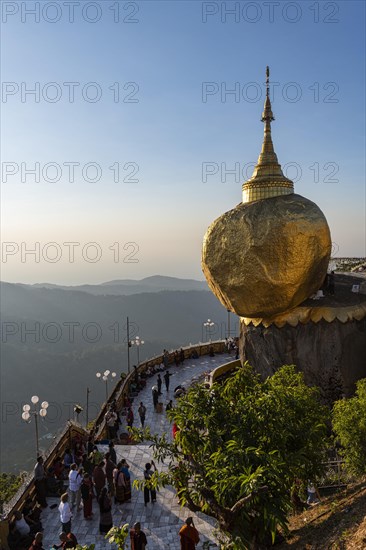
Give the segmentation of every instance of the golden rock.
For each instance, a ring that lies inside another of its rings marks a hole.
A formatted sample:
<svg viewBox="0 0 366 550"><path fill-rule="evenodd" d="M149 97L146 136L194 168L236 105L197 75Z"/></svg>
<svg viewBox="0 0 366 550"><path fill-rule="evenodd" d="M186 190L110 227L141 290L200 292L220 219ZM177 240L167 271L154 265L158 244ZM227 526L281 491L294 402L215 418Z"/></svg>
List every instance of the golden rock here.
<svg viewBox="0 0 366 550"><path fill-rule="evenodd" d="M269 68L267 67L266 76L267 92L261 121L265 123L262 149L252 177L242 185L243 202L213 222L207 231L203 242L202 268L211 289L225 307L242 317L254 318L275 316L297 306L320 288L326 275L331 251L331 240L327 220L317 205L304 197L294 194L292 181L285 177L274 150L271 133L271 123L274 119L269 96Z"/></svg>
<svg viewBox="0 0 366 550"><path fill-rule="evenodd" d="M243 317L269 317L296 307L320 288L326 275L331 249L331 239L328 225L324 215L315 203L299 195L294 193L261 200L240 204L214 221L208 229L204 239L202 258L202 268L210 288L225 307Z"/></svg>

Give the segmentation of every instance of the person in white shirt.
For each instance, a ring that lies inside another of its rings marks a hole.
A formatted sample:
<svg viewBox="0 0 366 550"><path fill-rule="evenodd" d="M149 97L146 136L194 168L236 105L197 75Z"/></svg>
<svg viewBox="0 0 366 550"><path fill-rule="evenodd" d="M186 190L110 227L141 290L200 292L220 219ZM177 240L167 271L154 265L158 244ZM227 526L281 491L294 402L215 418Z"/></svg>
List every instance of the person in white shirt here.
<svg viewBox="0 0 366 550"><path fill-rule="evenodd" d="M80 489L83 478L82 471L81 472L77 470L77 466L74 462L70 467L69 478L69 487L70 501L71 509L73 509L76 503L77 511L81 509L80 505L81 503L81 491Z"/></svg>
<svg viewBox="0 0 366 550"><path fill-rule="evenodd" d="M68 501L68 493L64 493L61 497L61 501L58 510L59 508L60 515L60 519L62 526L62 531L66 533L66 534L70 532L71 532L71 524L72 514Z"/></svg>
<svg viewBox="0 0 366 550"><path fill-rule="evenodd" d="M307 499L307 503L308 505L313 504L318 504L321 500L319 492L317 486L310 480L308 480L307 491L308 498Z"/></svg>

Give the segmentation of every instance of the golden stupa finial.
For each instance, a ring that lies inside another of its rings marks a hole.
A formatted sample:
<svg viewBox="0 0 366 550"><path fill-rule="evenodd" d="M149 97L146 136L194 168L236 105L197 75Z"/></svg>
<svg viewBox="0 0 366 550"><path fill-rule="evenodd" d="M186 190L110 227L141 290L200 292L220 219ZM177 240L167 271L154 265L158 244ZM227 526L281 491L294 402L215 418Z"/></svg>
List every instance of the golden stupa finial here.
<svg viewBox="0 0 366 550"><path fill-rule="evenodd" d="M269 66L267 66L266 69L266 97L264 106L264 110L262 114L262 119L261 117L262 122L266 122L267 120L270 124L270 122L275 120L274 116L271 109L271 104L269 94L269 77L270 73L269 70Z"/></svg>
<svg viewBox="0 0 366 550"><path fill-rule="evenodd" d="M252 177L242 185L244 203L250 202L271 197L293 193L293 182L284 176L276 154L274 150L271 134L271 121L275 120L272 110L269 94L269 68L267 65L266 70L266 96L261 121L265 123L264 130L264 137L261 151L255 168Z"/></svg>

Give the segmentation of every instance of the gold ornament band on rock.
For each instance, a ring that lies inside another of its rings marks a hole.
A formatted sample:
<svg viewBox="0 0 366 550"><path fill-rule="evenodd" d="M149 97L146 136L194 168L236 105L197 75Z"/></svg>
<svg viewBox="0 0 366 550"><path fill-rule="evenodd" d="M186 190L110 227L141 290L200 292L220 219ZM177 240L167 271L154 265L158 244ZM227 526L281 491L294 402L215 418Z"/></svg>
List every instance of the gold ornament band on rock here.
<svg viewBox="0 0 366 550"><path fill-rule="evenodd" d="M366 300L364 303L342 307L297 307L290 311L274 316L266 318L255 318L241 317L241 321L247 326L251 324L254 326L262 325L266 328L274 324L279 329L287 324L296 327L299 323L304 324L309 322L318 323L323 320L330 323L336 320L345 323L354 320L360 321L366 317Z"/></svg>

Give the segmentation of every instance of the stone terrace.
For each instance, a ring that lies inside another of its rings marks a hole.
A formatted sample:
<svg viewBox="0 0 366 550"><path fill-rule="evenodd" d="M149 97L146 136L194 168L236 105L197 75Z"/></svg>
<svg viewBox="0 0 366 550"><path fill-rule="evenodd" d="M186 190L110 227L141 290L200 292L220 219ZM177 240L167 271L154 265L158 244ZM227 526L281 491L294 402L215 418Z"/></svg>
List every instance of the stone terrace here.
<svg viewBox="0 0 366 550"><path fill-rule="evenodd" d="M157 493L157 500L155 504L149 503L145 508L142 493L133 489L131 502L118 505L113 504L113 515L114 525L120 525L128 522L131 528L134 522L140 521L148 541L148 550L166 549L173 550L180 548L178 532L185 519L189 516L193 516L195 524L200 534L200 542L197 548L202 548L203 541L210 541L215 548L214 530L216 521L202 514L195 514L186 508L181 508L172 487L167 487ZM179 384L188 385L200 375L234 359L234 357L225 353L213 357L203 356L195 360L185 360L182 366L171 366L170 390L167 394L163 381L161 400L164 405L172 398L174 403L173 390ZM134 426L140 427L139 417L137 411L140 401L143 401L147 409L145 426L150 426L152 433L160 433L167 432L171 437L171 427L164 412L160 414L153 411L151 387L156 384L157 374L147 380L146 388L140 392L134 400L133 409L135 419ZM94 518L90 521L83 520L83 512L74 512L74 517L72 521L72 531L76 536L80 544L89 544L94 543L96 550L113 548L99 532L99 511L95 500L93 506ZM131 476L131 481L136 478L142 478L145 463L153 459L151 449L148 444L115 446L118 458L126 458L130 466ZM48 508L41 513L44 530L44 547L47 550L59 542L58 536L61 528L57 506L53 509ZM48 504L59 503L59 499L48 498ZM126 426L122 424L121 431L127 431ZM157 464L158 469L162 469L165 465ZM100 446L100 450L105 451L107 447Z"/></svg>

